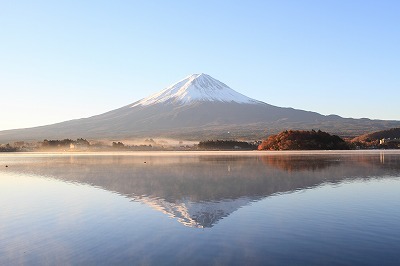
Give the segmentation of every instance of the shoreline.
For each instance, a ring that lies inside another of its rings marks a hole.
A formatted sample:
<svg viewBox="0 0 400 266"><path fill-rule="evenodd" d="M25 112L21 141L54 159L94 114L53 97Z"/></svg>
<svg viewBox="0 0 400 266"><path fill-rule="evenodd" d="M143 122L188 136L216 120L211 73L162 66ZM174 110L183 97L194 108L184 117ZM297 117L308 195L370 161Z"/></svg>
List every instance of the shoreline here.
<svg viewBox="0 0 400 266"><path fill-rule="evenodd" d="M19 156L52 156L50 155L59 156L134 156L185 156L212 155L216 156L220 155L239 156L251 156L282 155L342 155L363 154L367 155L382 154L400 154L400 150L396 149L386 150L305 150L283 151L260 151L256 150L248 151L113 151L67 152L60 151L40 152L4 152L0 153L0 157Z"/></svg>

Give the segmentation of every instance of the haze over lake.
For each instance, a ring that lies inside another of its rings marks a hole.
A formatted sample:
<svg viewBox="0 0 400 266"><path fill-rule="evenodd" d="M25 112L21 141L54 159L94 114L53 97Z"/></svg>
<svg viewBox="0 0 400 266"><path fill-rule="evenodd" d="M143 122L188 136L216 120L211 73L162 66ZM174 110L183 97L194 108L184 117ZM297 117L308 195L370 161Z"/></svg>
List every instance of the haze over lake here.
<svg viewBox="0 0 400 266"><path fill-rule="evenodd" d="M262 152L188 153L172 152L168 153L68 154L0 154L0 265L37 265L71 264L87 265L132 264L237 265L293 264L300 265L398 265L400 261L400 162L400 152L390 151L361 152L267 153Z"/></svg>

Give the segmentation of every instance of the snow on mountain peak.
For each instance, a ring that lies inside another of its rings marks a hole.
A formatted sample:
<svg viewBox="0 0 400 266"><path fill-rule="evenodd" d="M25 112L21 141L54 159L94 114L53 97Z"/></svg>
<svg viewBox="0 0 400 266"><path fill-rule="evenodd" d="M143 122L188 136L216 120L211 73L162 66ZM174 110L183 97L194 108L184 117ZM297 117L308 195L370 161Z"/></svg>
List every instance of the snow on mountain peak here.
<svg viewBox="0 0 400 266"><path fill-rule="evenodd" d="M133 105L132 107L150 105L158 103L166 103L189 104L195 102L202 102L206 101L217 102L253 103L259 103L257 101L237 92L230 88L225 84L217 80L206 74L203 73L199 74L193 74L155 94L141 100Z"/></svg>

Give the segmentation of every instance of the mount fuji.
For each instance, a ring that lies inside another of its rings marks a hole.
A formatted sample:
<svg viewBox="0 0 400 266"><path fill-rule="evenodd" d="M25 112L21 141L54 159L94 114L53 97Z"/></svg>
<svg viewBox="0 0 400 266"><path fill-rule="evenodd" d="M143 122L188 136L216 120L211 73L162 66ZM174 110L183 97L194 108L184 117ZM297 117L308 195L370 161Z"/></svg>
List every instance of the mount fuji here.
<svg viewBox="0 0 400 266"><path fill-rule="evenodd" d="M400 121L393 121L343 118L336 115L330 115L326 116L319 113L275 106L250 98L232 89L225 84L206 74L192 74L159 92L121 108L91 117L67 121L55 124L31 128L0 131L0 143L21 140L27 141L49 139L77 138L100 139L124 139L165 137L178 139L197 140L215 138L225 138L259 139L276 132L287 129L319 129L341 135L354 136L369 132L400 126Z"/></svg>

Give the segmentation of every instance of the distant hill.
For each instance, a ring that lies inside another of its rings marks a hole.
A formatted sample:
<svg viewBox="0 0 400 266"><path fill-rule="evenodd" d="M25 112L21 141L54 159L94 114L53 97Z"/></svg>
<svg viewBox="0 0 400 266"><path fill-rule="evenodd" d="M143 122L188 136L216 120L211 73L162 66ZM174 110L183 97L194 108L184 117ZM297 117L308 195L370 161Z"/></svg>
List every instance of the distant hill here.
<svg viewBox="0 0 400 266"><path fill-rule="evenodd" d="M258 149L261 150L345 150L349 149L348 144L342 139L338 136L317 130L319 131L287 130L275 135L271 136L260 144Z"/></svg>
<svg viewBox="0 0 400 266"><path fill-rule="evenodd" d="M391 128L391 129L379 131L362 135L352 139L352 142L370 142L379 140L384 139L400 139L400 128Z"/></svg>

